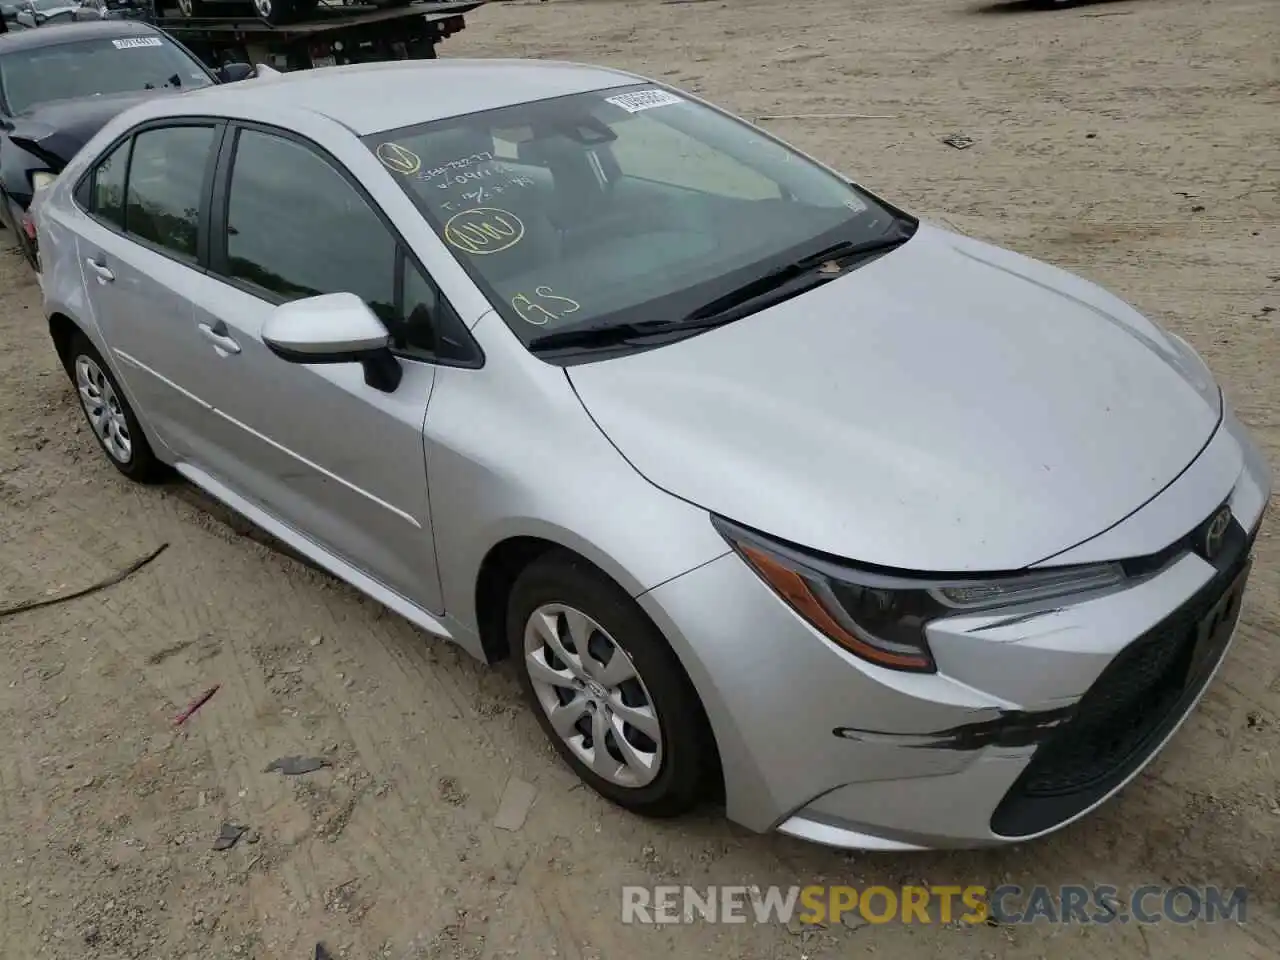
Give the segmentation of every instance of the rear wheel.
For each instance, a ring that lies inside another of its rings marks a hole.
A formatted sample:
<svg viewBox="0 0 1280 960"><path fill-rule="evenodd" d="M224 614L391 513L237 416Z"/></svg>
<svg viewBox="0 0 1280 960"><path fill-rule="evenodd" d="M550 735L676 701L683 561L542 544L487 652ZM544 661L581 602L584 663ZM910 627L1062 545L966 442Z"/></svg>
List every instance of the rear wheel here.
<svg viewBox="0 0 1280 960"><path fill-rule="evenodd" d="M100 446L111 462L121 473L135 481L149 483L163 479L166 473L165 467L155 456L123 392L98 351L82 333L77 332L71 339L68 352L68 370L87 421Z"/></svg>
<svg viewBox="0 0 1280 960"><path fill-rule="evenodd" d="M636 813L657 818L684 814L704 796L709 772L715 768L715 749L698 697L664 638L631 597L596 569L574 555L557 551L535 561L516 581L508 605L508 637L512 653L518 657L520 682L544 731L562 757L588 785L604 797Z"/></svg>

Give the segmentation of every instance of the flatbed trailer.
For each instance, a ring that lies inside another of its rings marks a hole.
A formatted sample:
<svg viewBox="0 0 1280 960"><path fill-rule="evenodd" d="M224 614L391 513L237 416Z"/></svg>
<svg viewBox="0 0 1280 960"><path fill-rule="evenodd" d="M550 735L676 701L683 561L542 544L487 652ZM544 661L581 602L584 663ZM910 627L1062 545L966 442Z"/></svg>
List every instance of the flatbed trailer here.
<svg viewBox="0 0 1280 960"><path fill-rule="evenodd" d="M464 15L482 5L484 1L444 2L437 0L387 8L330 5L322 4L300 22L273 24L252 16L200 17L196 18L160 17L154 22L214 69L233 62L261 63L282 71L334 65L401 59L435 59L437 43L466 28Z"/></svg>

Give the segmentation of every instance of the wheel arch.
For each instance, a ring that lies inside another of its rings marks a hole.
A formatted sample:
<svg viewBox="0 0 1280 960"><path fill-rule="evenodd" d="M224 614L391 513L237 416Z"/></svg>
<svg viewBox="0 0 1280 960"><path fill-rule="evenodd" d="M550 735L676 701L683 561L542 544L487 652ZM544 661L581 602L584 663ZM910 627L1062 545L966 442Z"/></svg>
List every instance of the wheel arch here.
<svg viewBox="0 0 1280 960"><path fill-rule="evenodd" d="M89 337L88 333L68 315L59 311L55 311L48 316L48 329L58 357L64 369L70 372L70 351L73 338L78 333Z"/></svg>
<svg viewBox="0 0 1280 960"><path fill-rule="evenodd" d="M112 351L102 340L100 333L91 326L79 321L68 311L54 307L47 315L48 331L61 366L74 385L71 349L76 336L82 336L97 351L112 374L138 422L146 439L152 450L162 462L171 463L167 446L152 427L147 414L138 403L133 392L133 386L127 377L123 377Z"/></svg>
<svg viewBox="0 0 1280 960"><path fill-rule="evenodd" d="M619 576L617 565L608 561L599 562L590 555L597 552L588 545L586 550L578 549L545 535L522 534L509 536L492 546L481 561L475 583L475 622L485 660L492 664L511 658L506 626L507 606L511 591L522 572L541 557L556 552L573 556L618 585L634 600L648 590L623 571ZM722 800L725 786L718 733L688 664L681 644L673 643L671 638L643 605L637 602L636 611L652 624L671 652L699 702L699 708L710 734L709 741L714 752L714 770L710 779L718 800Z"/></svg>

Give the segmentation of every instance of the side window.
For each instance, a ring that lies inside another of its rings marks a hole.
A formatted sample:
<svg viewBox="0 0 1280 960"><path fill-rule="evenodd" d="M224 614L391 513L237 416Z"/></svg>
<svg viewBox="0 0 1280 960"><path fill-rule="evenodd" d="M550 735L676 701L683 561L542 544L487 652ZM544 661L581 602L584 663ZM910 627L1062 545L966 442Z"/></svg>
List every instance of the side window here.
<svg viewBox="0 0 1280 960"><path fill-rule="evenodd" d="M618 138L609 146L623 175L654 181L711 195L742 200L778 199L781 195L780 187L768 177L694 138L643 114L638 114L612 126Z"/></svg>
<svg viewBox="0 0 1280 960"><path fill-rule="evenodd" d="M144 131L135 137L127 182L125 220L126 232L161 248L179 259L195 262L197 258L197 241L204 180L215 137L215 128L211 126L179 126Z"/></svg>
<svg viewBox="0 0 1280 960"><path fill-rule="evenodd" d="M129 150L132 143L132 138L120 144L97 165L91 177L91 190L88 204L90 212L97 218L110 225L123 230L124 226L126 176L129 162Z"/></svg>
<svg viewBox="0 0 1280 960"><path fill-rule="evenodd" d="M229 277L258 288L275 299L292 300L329 293L350 292L360 296L391 327L397 326L395 279L397 240L351 184L325 158L298 142L275 135L247 129L240 132L230 178L227 213L226 272Z"/></svg>

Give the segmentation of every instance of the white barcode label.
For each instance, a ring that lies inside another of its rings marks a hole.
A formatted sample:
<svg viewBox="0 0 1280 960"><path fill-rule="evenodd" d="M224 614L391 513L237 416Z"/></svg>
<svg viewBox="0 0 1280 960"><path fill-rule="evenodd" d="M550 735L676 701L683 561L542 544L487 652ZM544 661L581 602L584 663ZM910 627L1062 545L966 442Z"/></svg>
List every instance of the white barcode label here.
<svg viewBox="0 0 1280 960"><path fill-rule="evenodd" d="M666 91L654 89L621 94L605 98L608 102L630 113L634 113L660 106L678 104L684 102L681 98Z"/></svg>
<svg viewBox="0 0 1280 960"><path fill-rule="evenodd" d="M134 38L118 39L111 41L116 49L129 49L147 47L158 47L162 46L162 42L160 38L156 37L140 37Z"/></svg>

